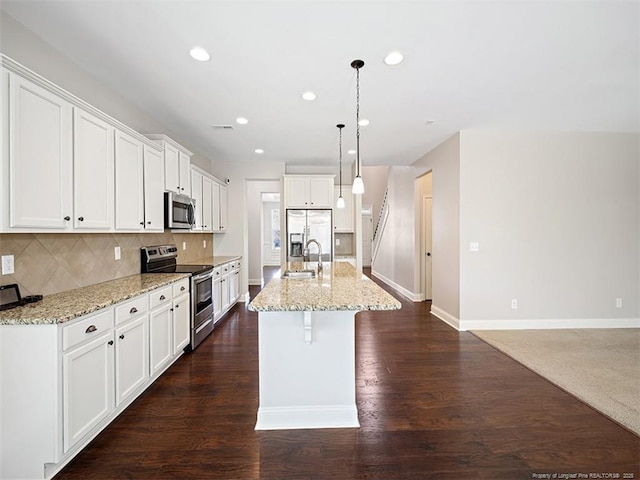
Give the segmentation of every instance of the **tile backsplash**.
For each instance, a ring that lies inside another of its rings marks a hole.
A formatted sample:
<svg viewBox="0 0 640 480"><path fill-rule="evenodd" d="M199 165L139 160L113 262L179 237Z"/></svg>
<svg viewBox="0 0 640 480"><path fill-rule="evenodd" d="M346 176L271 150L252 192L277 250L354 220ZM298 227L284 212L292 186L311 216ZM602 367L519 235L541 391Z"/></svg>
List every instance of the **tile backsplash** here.
<svg viewBox="0 0 640 480"><path fill-rule="evenodd" d="M154 234L116 233L66 233L54 234L46 233L0 234L0 255L14 255L15 270L14 274L0 276L1 285L17 283L23 296L37 294L48 295L130 275L140 273L140 247L149 245L176 244L179 250L178 263L194 262L198 259L213 256L213 234L175 233L167 232ZM115 261L114 248L120 245L121 259ZM186 241L186 250L181 248ZM207 247L202 246L205 239Z"/></svg>

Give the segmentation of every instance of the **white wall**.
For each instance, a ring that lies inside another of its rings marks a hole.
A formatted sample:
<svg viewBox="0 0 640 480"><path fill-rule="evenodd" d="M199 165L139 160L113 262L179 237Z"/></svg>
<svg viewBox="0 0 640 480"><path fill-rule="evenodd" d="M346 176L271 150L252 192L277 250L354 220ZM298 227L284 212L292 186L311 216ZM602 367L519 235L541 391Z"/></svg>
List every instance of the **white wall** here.
<svg viewBox="0 0 640 480"><path fill-rule="evenodd" d="M164 133L193 152L189 144L183 142L179 136L169 130L156 120L127 101L117 93L107 87L98 79L67 58L10 16L2 11L0 15L0 51L30 69L133 129L141 133ZM211 161L203 155L195 151L191 162L211 173Z"/></svg>
<svg viewBox="0 0 640 480"><path fill-rule="evenodd" d="M432 206L432 310L456 323L460 314L460 221L459 217L460 205L460 135L456 134L444 142L413 164L421 175L431 170ZM419 259L420 232L418 228L415 233L416 242L415 249L415 258ZM419 292L421 287L418 283L419 275L414 273L413 291ZM414 207L419 218L418 203L415 199ZM417 191L416 195L421 201L422 191ZM419 261L414 268L419 268Z"/></svg>
<svg viewBox="0 0 640 480"><path fill-rule="evenodd" d="M463 131L460 138L460 279L460 321L494 320L527 321L552 326L554 320L631 318L640 316L638 267L640 251L639 216L639 134L478 131ZM469 252L468 244L479 241L480 250L476 253ZM615 308L615 298L623 298L623 308ZM518 299L518 310L511 309L511 299Z"/></svg>

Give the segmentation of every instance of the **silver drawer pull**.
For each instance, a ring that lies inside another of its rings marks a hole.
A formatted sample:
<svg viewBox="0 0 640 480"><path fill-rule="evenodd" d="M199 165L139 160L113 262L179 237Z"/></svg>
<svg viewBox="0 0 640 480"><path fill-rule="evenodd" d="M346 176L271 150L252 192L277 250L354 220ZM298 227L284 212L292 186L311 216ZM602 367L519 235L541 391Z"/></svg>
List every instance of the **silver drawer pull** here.
<svg viewBox="0 0 640 480"><path fill-rule="evenodd" d="M161 300L165 300L167 298L163 295L162 295L158 298Z"/></svg>
<svg viewBox="0 0 640 480"><path fill-rule="evenodd" d="M138 312L137 308L135 306L130 309L130 314L133 314Z"/></svg>
<svg viewBox="0 0 640 480"><path fill-rule="evenodd" d="M85 333L92 333L96 331L97 331L97 327L95 325L91 325L86 329Z"/></svg>

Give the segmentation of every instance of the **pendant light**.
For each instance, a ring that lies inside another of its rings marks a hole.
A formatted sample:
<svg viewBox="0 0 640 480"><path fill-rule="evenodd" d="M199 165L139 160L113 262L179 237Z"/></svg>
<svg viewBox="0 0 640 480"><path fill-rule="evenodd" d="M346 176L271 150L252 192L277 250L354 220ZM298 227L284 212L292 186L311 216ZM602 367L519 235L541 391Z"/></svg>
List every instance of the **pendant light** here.
<svg viewBox="0 0 640 480"><path fill-rule="evenodd" d="M359 77L360 70L364 65L364 61L360 60L355 60L350 63L352 68L356 69L356 177L354 178L352 190L353 194L364 194L364 186L362 178L360 175L360 131L359 106L360 100Z"/></svg>
<svg viewBox="0 0 640 480"><path fill-rule="evenodd" d="M346 126L343 124L338 124L336 125L339 130L339 196L337 200L336 207L340 209L345 208L345 201L342 195L342 129Z"/></svg>

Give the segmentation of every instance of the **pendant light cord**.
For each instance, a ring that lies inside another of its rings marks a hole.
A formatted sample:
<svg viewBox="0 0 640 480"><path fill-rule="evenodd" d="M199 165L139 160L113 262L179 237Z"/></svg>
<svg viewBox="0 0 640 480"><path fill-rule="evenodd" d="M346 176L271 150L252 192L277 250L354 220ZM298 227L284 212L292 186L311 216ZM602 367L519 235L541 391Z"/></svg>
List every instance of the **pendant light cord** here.
<svg viewBox="0 0 640 480"><path fill-rule="evenodd" d="M357 159L356 157L357 165L357 170L356 177L360 176L359 168L360 164L360 126L359 122L360 102L360 97L359 76L360 68L356 68L356 145Z"/></svg>
<svg viewBox="0 0 640 480"><path fill-rule="evenodd" d="M342 197L342 129L345 125L338 125L339 131L339 181L340 195L338 196Z"/></svg>

